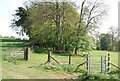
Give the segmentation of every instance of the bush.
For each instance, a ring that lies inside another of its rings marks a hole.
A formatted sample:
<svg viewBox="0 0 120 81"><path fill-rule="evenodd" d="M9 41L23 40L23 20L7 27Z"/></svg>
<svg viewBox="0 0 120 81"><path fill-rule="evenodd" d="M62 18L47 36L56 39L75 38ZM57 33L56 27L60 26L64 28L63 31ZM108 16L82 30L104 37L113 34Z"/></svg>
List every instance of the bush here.
<svg viewBox="0 0 120 81"><path fill-rule="evenodd" d="M15 39L15 37L13 36L11 36L10 39Z"/></svg>
<svg viewBox="0 0 120 81"><path fill-rule="evenodd" d="M16 40L22 40L20 38L16 38Z"/></svg>
<svg viewBox="0 0 120 81"><path fill-rule="evenodd" d="M41 47L42 48L36 47L33 48L33 49L35 53L42 53L49 50L46 49Z"/></svg>
<svg viewBox="0 0 120 81"><path fill-rule="evenodd" d="M8 36L4 36L4 39L10 39L10 37Z"/></svg>
<svg viewBox="0 0 120 81"><path fill-rule="evenodd" d="M23 40L30 40L27 38L23 38Z"/></svg>
<svg viewBox="0 0 120 81"><path fill-rule="evenodd" d="M3 38L2 34L1 36L0 34L0 38Z"/></svg>

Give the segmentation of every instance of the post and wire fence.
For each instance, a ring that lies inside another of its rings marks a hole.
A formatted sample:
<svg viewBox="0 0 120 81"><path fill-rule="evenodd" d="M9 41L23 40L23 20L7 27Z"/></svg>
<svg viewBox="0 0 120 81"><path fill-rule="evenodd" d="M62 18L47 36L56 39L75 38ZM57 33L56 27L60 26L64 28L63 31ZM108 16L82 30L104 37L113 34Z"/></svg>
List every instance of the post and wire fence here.
<svg viewBox="0 0 120 81"><path fill-rule="evenodd" d="M77 66L77 68L76 70L79 68L85 69L83 70L89 73L110 73L110 54L106 55L95 55L87 54L81 55L83 54L79 55L81 54L72 54L69 52L59 52L49 51L48 54L48 62L53 62L53 61L58 64L73 64ZM85 66L82 66L83 65Z"/></svg>

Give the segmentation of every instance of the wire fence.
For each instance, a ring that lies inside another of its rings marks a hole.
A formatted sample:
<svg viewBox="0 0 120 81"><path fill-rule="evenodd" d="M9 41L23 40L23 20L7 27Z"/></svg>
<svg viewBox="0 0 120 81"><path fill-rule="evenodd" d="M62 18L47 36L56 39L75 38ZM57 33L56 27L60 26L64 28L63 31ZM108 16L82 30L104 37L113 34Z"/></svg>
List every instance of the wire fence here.
<svg viewBox="0 0 120 81"><path fill-rule="evenodd" d="M80 66L82 70L84 70L84 66L81 66L83 65L85 61L84 61L86 57L83 55L76 54L78 55L71 54L71 53L67 51L68 52L64 51L66 52L61 51L63 52L57 51L58 52L54 51L49 51L48 56L48 62L56 63L61 64L70 64L75 66L78 67ZM82 63L83 64L81 64L81 63Z"/></svg>

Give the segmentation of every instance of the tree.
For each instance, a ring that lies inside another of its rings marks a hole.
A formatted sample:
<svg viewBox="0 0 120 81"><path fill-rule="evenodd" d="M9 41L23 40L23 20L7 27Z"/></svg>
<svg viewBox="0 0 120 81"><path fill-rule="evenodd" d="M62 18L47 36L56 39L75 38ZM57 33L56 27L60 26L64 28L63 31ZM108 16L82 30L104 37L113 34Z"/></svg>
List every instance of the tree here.
<svg viewBox="0 0 120 81"><path fill-rule="evenodd" d="M29 27L28 29L29 22L27 22L27 19L28 13L26 9L22 7L18 7L17 11L16 9L16 14L12 16L14 16L14 19L11 21L13 21L11 26L9 26L13 28L12 29L16 31L17 34L22 34L23 36L24 31L27 35L29 32L28 33Z"/></svg>
<svg viewBox="0 0 120 81"><path fill-rule="evenodd" d="M100 41L100 32L96 32L95 35L95 40L96 46L96 50L101 50Z"/></svg>
<svg viewBox="0 0 120 81"><path fill-rule="evenodd" d="M115 51L115 47L114 49L115 45L115 37L117 34L117 33L116 29L112 26L108 29L110 30L109 33L111 34L112 46L112 51Z"/></svg>
<svg viewBox="0 0 120 81"><path fill-rule="evenodd" d="M51 48L54 50L64 50L66 51L75 49L75 54L77 54L77 50L85 47L86 48L89 42L87 41L89 40L83 37L87 37L89 32L93 31L97 26L98 25L98 21L103 17L106 11L106 10L101 8L99 2L95 2L90 5L91 4L88 4L86 0L83 0L82 4L80 8L80 13L79 15L76 9L75 4L76 3L64 2L44 2L34 1L30 1L30 6L26 5L25 4L26 8L20 7L16 11L15 17L13 20L12 26L11 27L17 31L24 32L30 37L30 40L32 45L36 45L40 47L44 46L46 49Z"/></svg>
<svg viewBox="0 0 120 81"><path fill-rule="evenodd" d="M69 39L70 40L72 41L73 39L75 27L75 23L77 22L78 18L77 16L79 15L75 9L73 7L71 3L66 2L58 3L59 2L52 3L48 3L30 2L33 4L29 7L27 7L28 9L18 8L17 13L14 15L18 17L18 19L13 21L13 26L14 28L18 28L18 25L24 32L28 33L27 34L30 38L32 44L34 45L38 45L39 47L44 46L47 48L47 47L51 47L56 50L69 50L66 47L71 44L70 43ZM20 15L22 13L25 15ZM24 21L21 20L24 19Z"/></svg>
<svg viewBox="0 0 120 81"><path fill-rule="evenodd" d="M1 34L0 36L1 40L3 37Z"/></svg>
<svg viewBox="0 0 120 81"><path fill-rule="evenodd" d="M92 29L92 31L96 28L97 28L99 22L103 17L106 13L107 11L107 9L102 7L104 6L97 0L93 1L95 2L90 1L90 2L86 0L83 0L83 1L80 8L80 15L77 29L77 33L76 34L77 38L75 50L75 54L77 54L77 51L79 47L78 46L79 40L80 42L80 37L85 35L86 33L91 31Z"/></svg>

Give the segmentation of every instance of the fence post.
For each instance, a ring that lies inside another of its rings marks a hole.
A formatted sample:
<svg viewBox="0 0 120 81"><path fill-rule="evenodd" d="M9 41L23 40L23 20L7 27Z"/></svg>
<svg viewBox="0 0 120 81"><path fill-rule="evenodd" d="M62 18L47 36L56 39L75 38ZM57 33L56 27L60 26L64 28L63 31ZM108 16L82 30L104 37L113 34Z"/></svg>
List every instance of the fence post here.
<svg viewBox="0 0 120 81"><path fill-rule="evenodd" d="M71 64L71 51L69 54L69 64Z"/></svg>
<svg viewBox="0 0 120 81"><path fill-rule="evenodd" d="M104 73L106 73L106 56L104 56Z"/></svg>
<svg viewBox="0 0 120 81"><path fill-rule="evenodd" d="M27 62L28 58L28 47L24 47L24 60L26 60Z"/></svg>
<svg viewBox="0 0 120 81"><path fill-rule="evenodd" d="M102 59L102 55L101 57L101 72L102 74L103 67L102 62L103 64Z"/></svg>
<svg viewBox="0 0 120 81"><path fill-rule="evenodd" d="M9 60L10 58L10 47L9 49Z"/></svg>
<svg viewBox="0 0 120 81"><path fill-rule="evenodd" d="M28 54L30 54L30 47L28 47Z"/></svg>
<svg viewBox="0 0 120 81"><path fill-rule="evenodd" d="M86 56L84 54L84 69L86 72Z"/></svg>
<svg viewBox="0 0 120 81"><path fill-rule="evenodd" d="M110 54L108 54L108 73L110 73Z"/></svg>
<svg viewBox="0 0 120 81"><path fill-rule="evenodd" d="M88 55L86 55L86 59L87 61L86 66L87 64L87 71L88 69Z"/></svg>
<svg viewBox="0 0 120 81"><path fill-rule="evenodd" d="M48 62L51 62L51 51L48 51Z"/></svg>

